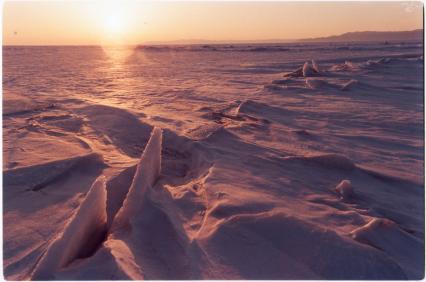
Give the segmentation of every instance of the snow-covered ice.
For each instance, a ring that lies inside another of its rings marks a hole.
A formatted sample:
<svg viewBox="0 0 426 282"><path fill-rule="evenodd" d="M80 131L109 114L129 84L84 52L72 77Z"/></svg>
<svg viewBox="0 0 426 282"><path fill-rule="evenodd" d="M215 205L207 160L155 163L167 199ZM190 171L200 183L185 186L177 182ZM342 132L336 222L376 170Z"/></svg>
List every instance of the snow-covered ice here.
<svg viewBox="0 0 426 282"><path fill-rule="evenodd" d="M423 56L422 43L397 43L307 43L270 45L154 46L141 48L111 47L3 47L3 86L4 274L6 279L108 280L147 279L421 279L424 275L424 183Z"/></svg>

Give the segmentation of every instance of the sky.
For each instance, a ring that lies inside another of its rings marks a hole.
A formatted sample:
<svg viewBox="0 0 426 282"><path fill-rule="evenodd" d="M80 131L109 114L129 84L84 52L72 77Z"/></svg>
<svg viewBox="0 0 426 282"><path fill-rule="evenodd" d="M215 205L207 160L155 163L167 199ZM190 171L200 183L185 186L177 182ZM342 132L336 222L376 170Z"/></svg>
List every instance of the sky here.
<svg viewBox="0 0 426 282"><path fill-rule="evenodd" d="M248 40L293 39L328 36L354 31L402 31L422 28L423 6L421 2L270 2L188 1L184 2L170 1L82 1L7 1L3 2L3 45L88 45L111 44L141 44L154 41L161 42L187 39L219 40L223 41Z"/></svg>

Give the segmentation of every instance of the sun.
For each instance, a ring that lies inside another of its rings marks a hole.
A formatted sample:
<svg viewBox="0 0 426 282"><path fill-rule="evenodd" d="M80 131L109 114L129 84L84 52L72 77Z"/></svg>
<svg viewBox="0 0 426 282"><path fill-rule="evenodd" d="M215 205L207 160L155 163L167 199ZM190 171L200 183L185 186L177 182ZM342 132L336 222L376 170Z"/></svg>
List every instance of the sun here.
<svg viewBox="0 0 426 282"><path fill-rule="evenodd" d="M100 33L99 32L100 40L102 45L121 45L125 43L128 39L131 33L131 23L132 11L127 6L123 4L125 0L121 0L120 2L111 0L105 0L99 6L98 12L96 14L97 19L96 21L98 25Z"/></svg>
<svg viewBox="0 0 426 282"><path fill-rule="evenodd" d="M120 15L108 15L105 19L104 26L107 32L116 34L122 32L123 28L123 21L121 17L118 16Z"/></svg>

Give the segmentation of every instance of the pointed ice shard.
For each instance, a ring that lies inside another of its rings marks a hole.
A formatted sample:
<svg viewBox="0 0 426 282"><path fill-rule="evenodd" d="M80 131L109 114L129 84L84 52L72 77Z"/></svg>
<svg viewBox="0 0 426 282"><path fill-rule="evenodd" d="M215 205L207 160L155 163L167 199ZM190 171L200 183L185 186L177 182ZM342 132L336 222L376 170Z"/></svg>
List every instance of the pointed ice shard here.
<svg viewBox="0 0 426 282"><path fill-rule="evenodd" d="M112 224L112 231L119 226L128 225L131 215L137 214L137 210L143 205L143 200L148 189L154 185L160 174L161 168L162 131L160 128L154 128L136 169L136 172L126 197L121 208L118 212Z"/></svg>
<svg viewBox="0 0 426 282"><path fill-rule="evenodd" d="M343 180L336 186L335 190L341 195L342 199L346 200L352 198L354 195L354 191L352 186L351 181L347 180Z"/></svg>
<svg viewBox="0 0 426 282"><path fill-rule="evenodd" d="M312 59L312 68L316 73L320 73L320 69L318 64Z"/></svg>
<svg viewBox="0 0 426 282"><path fill-rule="evenodd" d="M39 262L36 266L32 276L32 280L49 280L53 279L54 272L67 265L75 259L87 253L88 250L93 248L93 245L100 241L105 234L106 230L106 198L105 177L101 176L94 182L85 199L74 216L70 221L63 231L49 246Z"/></svg>

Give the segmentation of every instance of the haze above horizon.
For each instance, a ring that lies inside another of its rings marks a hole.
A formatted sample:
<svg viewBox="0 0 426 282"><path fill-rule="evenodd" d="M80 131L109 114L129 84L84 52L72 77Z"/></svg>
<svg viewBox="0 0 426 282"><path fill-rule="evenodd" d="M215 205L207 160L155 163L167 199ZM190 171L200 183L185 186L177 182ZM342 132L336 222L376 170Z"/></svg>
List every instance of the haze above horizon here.
<svg viewBox="0 0 426 282"><path fill-rule="evenodd" d="M288 40L328 36L357 31L403 31L423 28L423 7L421 2L246 2L221 2L217 1L203 2L198 1L190 2L107 1L17 2L4 2L3 11L3 45L70 45L141 44L149 42L167 42L201 38L200 41L258 41L275 39Z"/></svg>

